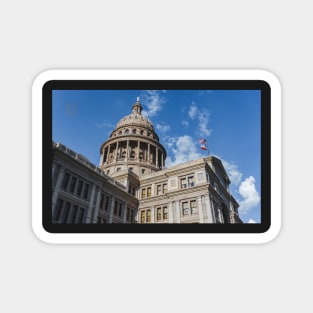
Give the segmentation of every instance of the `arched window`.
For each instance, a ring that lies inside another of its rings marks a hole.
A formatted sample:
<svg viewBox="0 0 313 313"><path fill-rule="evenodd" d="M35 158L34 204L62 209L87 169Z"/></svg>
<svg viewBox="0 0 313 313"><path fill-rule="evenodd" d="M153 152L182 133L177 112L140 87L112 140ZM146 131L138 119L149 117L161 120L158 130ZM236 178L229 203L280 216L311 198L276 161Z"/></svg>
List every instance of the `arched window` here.
<svg viewBox="0 0 313 313"><path fill-rule="evenodd" d="M132 132L134 134L136 134L136 129L133 129Z"/></svg>
<svg viewBox="0 0 313 313"><path fill-rule="evenodd" d="M125 132L125 134L128 134L129 133L129 129L126 129Z"/></svg>

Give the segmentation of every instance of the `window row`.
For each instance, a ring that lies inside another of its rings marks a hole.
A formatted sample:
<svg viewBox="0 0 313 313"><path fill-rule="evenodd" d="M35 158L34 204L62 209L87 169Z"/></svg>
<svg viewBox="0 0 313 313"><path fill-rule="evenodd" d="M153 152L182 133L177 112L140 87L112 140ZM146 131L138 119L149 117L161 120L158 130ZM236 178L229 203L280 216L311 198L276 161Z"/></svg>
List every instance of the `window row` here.
<svg viewBox="0 0 313 313"><path fill-rule="evenodd" d="M181 204L181 212L182 216L187 216L196 215L198 214L197 201L195 200L191 200L187 201L183 201ZM154 221L159 222L163 222L168 220L168 207L166 206L158 206L160 207L156 207L154 211L155 215ZM147 210L141 210L140 215L140 222L143 223L150 223L151 221L151 214L153 214L151 210L149 209L145 209Z"/></svg>
<svg viewBox="0 0 313 313"><path fill-rule="evenodd" d="M134 196L135 196L136 192L136 187L135 187L131 184L129 182L128 189L128 193Z"/></svg>
<svg viewBox="0 0 313 313"><path fill-rule="evenodd" d="M155 187L154 195L162 195L167 193L168 191L167 183L162 183L164 184L157 184ZM142 199L146 198L150 198L151 196L151 187L141 188L141 197Z"/></svg>
<svg viewBox="0 0 313 313"><path fill-rule="evenodd" d="M189 200L191 201L186 201L182 202L182 212L183 216L192 215L194 215L198 213L197 210L197 204L196 200Z"/></svg>
<svg viewBox="0 0 313 313"><path fill-rule="evenodd" d="M188 176L180 178L180 185L181 189L190 188L190 187L194 187L194 176L192 175L190 176Z"/></svg>
<svg viewBox="0 0 313 313"><path fill-rule="evenodd" d="M126 128L128 129L121 130L114 134L114 136L118 135L129 134L137 134L144 135L150 137L152 137L154 139L158 138L152 133L151 133L148 131L140 129L130 129ZM135 117L136 119L136 116Z"/></svg>
<svg viewBox="0 0 313 313"><path fill-rule="evenodd" d="M162 206L164 207L157 207L155 210L156 215L154 220L155 220L158 222L160 222L168 220L168 210L167 206ZM151 223L152 219L151 218L151 209L147 209L145 210L141 210L140 215L140 223Z"/></svg>
<svg viewBox="0 0 313 313"><path fill-rule="evenodd" d="M85 200L88 200L90 191L90 184L76 177L71 175L67 172L65 172L64 175L61 187L63 190L73 194Z"/></svg>
<svg viewBox="0 0 313 313"><path fill-rule="evenodd" d="M57 201L54 212L53 219L55 222L64 224L66 223L70 224L71 223L84 223L85 219L85 217L86 209L80 207L69 202L59 198Z"/></svg>
<svg viewBox="0 0 313 313"><path fill-rule="evenodd" d="M106 211L109 212L110 210L112 199L112 197L104 194L105 193L101 193L100 200L99 208L101 211L101 209ZM115 200L114 203L113 214L118 217L121 218L125 215L123 215L124 209L124 205L122 202ZM132 223L134 222L134 213L135 215L134 209L127 207L126 212L126 221Z"/></svg>

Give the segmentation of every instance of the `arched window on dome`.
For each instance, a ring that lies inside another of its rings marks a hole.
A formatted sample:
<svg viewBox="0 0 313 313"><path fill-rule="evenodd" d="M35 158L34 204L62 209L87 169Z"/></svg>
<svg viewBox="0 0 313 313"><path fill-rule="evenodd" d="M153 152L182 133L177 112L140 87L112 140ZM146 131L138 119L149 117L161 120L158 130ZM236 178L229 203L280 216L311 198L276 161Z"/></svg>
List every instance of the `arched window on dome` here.
<svg viewBox="0 0 313 313"><path fill-rule="evenodd" d="M128 134L129 133L129 129L126 129L125 132L125 134Z"/></svg>
<svg viewBox="0 0 313 313"><path fill-rule="evenodd" d="M122 135L122 131L120 131L119 130L118 135Z"/></svg>
<svg viewBox="0 0 313 313"><path fill-rule="evenodd" d="M134 134L136 134L136 129L133 129L132 132Z"/></svg>
<svg viewBox="0 0 313 313"><path fill-rule="evenodd" d="M150 132L147 132L147 136L150 136Z"/></svg>
<svg viewBox="0 0 313 313"><path fill-rule="evenodd" d="M131 151L130 157L131 159L135 159L135 151Z"/></svg>
<svg viewBox="0 0 313 313"><path fill-rule="evenodd" d="M122 159L126 158L126 151L123 151L122 154Z"/></svg>
<svg viewBox="0 0 313 313"><path fill-rule="evenodd" d="M143 129L142 131L141 129L140 134L143 135L144 133Z"/></svg>

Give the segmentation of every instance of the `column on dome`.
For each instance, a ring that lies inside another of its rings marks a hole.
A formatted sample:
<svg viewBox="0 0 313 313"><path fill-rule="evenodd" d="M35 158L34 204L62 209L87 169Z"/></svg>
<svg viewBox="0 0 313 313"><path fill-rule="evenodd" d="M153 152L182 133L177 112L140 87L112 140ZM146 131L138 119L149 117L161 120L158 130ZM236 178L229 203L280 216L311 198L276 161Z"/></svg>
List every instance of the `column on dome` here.
<svg viewBox="0 0 313 313"><path fill-rule="evenodd" d="M107 159L106 157L106 162L107 164L109 160L110 150L111 144L109 144L108 148Z"/></svg>
<svg viewBox="0 0 313 313"><path fill-rule="evenodd" d="M104 153L105 149L103 147L101 154L99 166L101 166L103 164L104 160Z"/></svg>
<svg viewBox="0 0 313 313"><path fill-rule="evenodd" d="M156 167L159 168L158 161L158 154L159 150L160 149L156 148Z"/></svg>
<svg viewBox="0 0 313 313"><path fill-rule="evenodd" d="M129 150L129 140L127 140L126 147L126 160L129 160L130 155Z"/></svg>
<svg viewBox="0 0 313 313"><path fill-rule="evenodd" d="M164 166L164 155L165 154L161 153L161 167L163 170Z"/></svg>
<svg viewBox="0 0 313 313"><path fill-rule="evenodd" d="M150 159L150 143L148 143L148 155L147 160L149 163Z"/></svg>
<svg viewBox="0 0 313 313"><path fill-rule="evenodd" d="M118 150L119 148L119 141L117 141L116 146L115 154L114 157L115 161L120 157L119 154Z"/></svg>
<svg viewBox="0 0 313 313"><path fill-rule="evenodd" d="M140 156L140 142L138 139L137 148L137 159L139 162Z"/></svg>

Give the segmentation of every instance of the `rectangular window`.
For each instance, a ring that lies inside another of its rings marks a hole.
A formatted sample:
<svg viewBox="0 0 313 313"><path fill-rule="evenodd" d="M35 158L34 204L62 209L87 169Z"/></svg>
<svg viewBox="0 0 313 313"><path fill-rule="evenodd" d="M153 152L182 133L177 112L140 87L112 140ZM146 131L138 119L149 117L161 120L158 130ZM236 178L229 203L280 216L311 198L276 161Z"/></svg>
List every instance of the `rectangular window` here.
<svg viewBox="0 0 313 313"><path fill-rule="evenodd" d="M114 211L114 215L117 215L118 213L118 203L119 202L115 201Z"/></svg>
<svg viewBox="0 0 313 313"><path fill-rule="evenodd" d="M187 188L187 182L186 178L182 178L181 181L181 188Z"/></svg>
<svg viewBox="0 0 313 313"><path fill-rule="evenodd" d="M168 189L167 184L163 184L163 194L167 193Z"/></svg>
<svg viewBox="0 0 313 313"><path fill-rule="evenodd" d="M197 213L197 209L196 200L194 200L190 202L191 212L191 214L196 214Z"/></svg>
<svg viewBox="0 0 313 313"><path fill-rule="evenodd" d="M62 189L66 190L67 188L70 176L69 173L66 172L64 175L62 183Z"/></svg>
<svg viewBox="0 0 313 313"><path fill-rule="evenodd" d="M76 193L79 197L81 194L83 185L83 181L79 180L77 189Z"/></svg>
<svg viewBox="0 0 313 313"><path fill-rule="evenodd" d="M140 221L141 219L141 223L145 223L145 211L141 211L141 218Z"/></svg>
<svg viewBox="0 0 313 313"><path fill-rule="evenodd" d="M104 194L101 193L100 204L100 208L103 208L104 198Z"/></svg>
<svg viewBox="0 0 313 313"><path fill-rule="evenodd" d="M146 189L142 189L142 198L146 198Z"/></svg>
<svg viewBox="0 0 313 313"><path fill-rule="evenodd" d="M184 202L182 203L183 215L188 215L189 213L189 209L188 202Z"/></svg>
<svg viewBox="0 0 313 313"><path fill-rule="evenodd" d="M131 209L130 214L130 222L133 223L134 217L134 211L135 210Z"/></svg>
<svg viewBox="0 0 313 313"><path fill-rule="evenodd" d="M62 223L66 223L68 218L71 204L72 203L66 202L64 207L62 220L61 221Z"/></svg>
<svg viewBox="0 0 313 313"><path fill-rule="evenodd" d="M134 187L132 190L132 195L135 196L135 193L136 189Z"/></svg>
<svg viewBox="0 0 313 313"><path fill-rule="evenodd" d="M131 194L131 192L132 188L130 184L129 183L128 189L128 193Z"/></svg>
<svg viewBox="0 0 313 313"><path fill-rule="evenodd" d="M147 223L150 223L151 221L151 210L147 210Z"/></svg>
<svg viewBox="0 0 313 313"><path fill-rule="evenodd" d="M168 211L167 207L163 207L163 219L168 219Z"/></svg>
<svg viewBox="0 0 313 313"><path fill-rule="evenodd" d="M157 221L161 221L162 219L162 213L161 208L157 208Z"/></svg>
<svg viewBox="0 0 313 313"><path fill-rule="evenodd" d="M74 193L77 180L77 178L76 177L72 177L70 185L70 190L68 190L72 193Z"/></svg>
<svg viewBox="0 0 313 313"><path fill-rule="evenodd" d="M106 196L105 209L107 211L108 211L109 205L109 200L110 200L109 196Z"/></svg>
<svg viewBox="0 0 313 313"><path fill-rule="evenodd" d="M90 185L89 184L85 184L84 193L83 192L83 197L86 201L88 199L89 189Z"/></svg>
<svg viewBox="0 0 313 313"><path fill-rule="evenodd" d="M194 185L194 178L195 177L191 176L189 177L188 178L188 187L193 187Z"/></svg>
<svg viewBox="0 0 313 313"><path fill-rule="evenodd" d="M151 187L148 187L147 190L147 196L148 198L151 197Z"/></svg>
<svg viewBox="0 0 313 313"><path fill-rule="evenodd" d="M83 223L84 215L85 210L82 208L79 209L78 223Z"/></svg>
<svg viewBox="0 0 313 313"><path fill-rule="evenodd" d="M54 219L57 221L61 220L60 219L63 203L64 201L62 199L58 199L57 202L54 212Z"/></svg>
<svg viewBox="0 0 313 313"><path fill-rule="evenodd" d="M121 217L122 215L123 204L121 203L120 202L119 207L118 216Z"/></svg>
<svg viewBox="0 0 313 313"><path fill-rule="evenodd" d="M160 195L161 193L161 185L157 185L157 195Z"/></svg>
<svg viewBox="0 0 313 313"><path fill-rule="evenodd" d="M75 223L78 209L78 206L76 205L74 205L72 209L70 223Z"/></svg>
<svg viewBox="0 0 313 313"><path fill-rule="evenodd" d="M127 207L126 218L126 219L129 223L130 219L130 208Z"/></svg>

